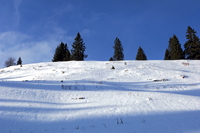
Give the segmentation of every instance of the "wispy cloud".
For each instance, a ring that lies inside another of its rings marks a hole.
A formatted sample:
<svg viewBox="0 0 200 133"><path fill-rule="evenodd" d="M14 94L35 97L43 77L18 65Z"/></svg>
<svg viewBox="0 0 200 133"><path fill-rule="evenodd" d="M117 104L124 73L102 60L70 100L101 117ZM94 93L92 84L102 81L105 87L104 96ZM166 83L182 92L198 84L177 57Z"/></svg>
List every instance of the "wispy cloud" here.
<svg viewBox="0 0 200 133"><path fill-rule="evenodd" d="M13 48L11 47L18 45L16 44L20 44L20 43L29 39L30 39L30 36L17 32L11 31L6 31L8 32L4 32L0 33L0 48L4 48L4 47L8 48L10 47Z"/></svg>
<svg viewBox="0 0 200 133"><path fill-rule="evenodd" d="M82 29L84 30L80 31L81 35L89 37L90 36L92 36L90 35L94 33L92 30L88 29Z"/></svg>
<svg viewBox="0 0 200 133"><path fill-rule="evenodd" d="M55 51L56 46L61 42L60 38L56 38L52 36L56 35L54 34L47 36L47 38L42 41L34 41L32 37L29 36L22 33L10 31L8 32L0 33L0 67L2 67L5 61L8 57L13 57L17 59L20 57L21 57L24 64L30 63L45 62L51 62L51 60ZM68 40L72 40L72 37L69 36L65 38ZM62 33L61 31L60 36ZM59 33L59 28L58 31Z"/></svg>
<svg viewBox="0 0 200 133"><path fill-rule="evenodd" d="M76 9L73 5L69 3L70 4L64 5L66 4L61 5L66 7L62 7L56 8L54 9L53 12L54 15L52 16L56 15L57 16L63 16L61 15L70 13Z"/></svg>
<svg viewBox="0 0 200 133"><path fill-rule="evenodd" d="M20 17L19 6L22 1L23 0L13 0L13 2L15 10L15 23L14 27L17 28L20 22Z"/></svg>

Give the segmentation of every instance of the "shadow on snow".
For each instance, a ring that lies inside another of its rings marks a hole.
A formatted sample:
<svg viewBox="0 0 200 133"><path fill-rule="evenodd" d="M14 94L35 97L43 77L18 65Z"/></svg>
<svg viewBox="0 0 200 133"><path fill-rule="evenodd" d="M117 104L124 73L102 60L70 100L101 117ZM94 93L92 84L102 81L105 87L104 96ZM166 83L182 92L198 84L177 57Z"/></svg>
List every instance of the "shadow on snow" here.
<svg viewBox="0 0 200 133"><path fill-rule="evenodd" d="M35 90L40 89L38 90L63 91L110 91L114 90L121 91L134 91L149 92L153 92L177 94L192 96L196 96L199 97L200 95L200 86L199 88L200 83L186 84L176 84L168 82L169 81L163 82L155 82L151 81L137 82L122 82L106 81L102 81L82 80L67 80L65 81L23 81L25 82L19 81L0 81L0 90L2 86L3 87L16 88L25 89L30 89ZM191 89L186 89L189 88Z"/></svg>

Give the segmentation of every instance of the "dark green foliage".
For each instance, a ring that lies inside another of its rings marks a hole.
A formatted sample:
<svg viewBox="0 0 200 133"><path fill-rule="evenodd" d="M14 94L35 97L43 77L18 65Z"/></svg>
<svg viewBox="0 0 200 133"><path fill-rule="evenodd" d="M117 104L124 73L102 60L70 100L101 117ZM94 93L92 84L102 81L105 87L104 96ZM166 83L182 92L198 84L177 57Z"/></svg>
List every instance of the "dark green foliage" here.
<svg viewBox="0 0 200 133"><path fill-rule="evenodd" d="M87 58L87 54L86 56L85 53L84 54L86 48L85 45L85 43L84 43L82 38L81 37L80 33L77 33L77 35L74 42L73 43L71 52L72 56L71 54L71 60L82 61L85 59L83 58Z"/></svg>
<svg viewBox="0 0 200 133"><path fill-rule="evenodd" d="M140 47L139 47L136 58L136 60L147 60L147 58L142 48Z"/></svg>
<svg viewBox="0 0 200 133"><path fill-rule="evenodd" d="M66 45L66 53L64 58L63 61L70 61L71 55L71 54L68 48L67 47L67 43Z"/></svg>
<svg viewBox="0 0 200 133"><path fill-rule="evenodd" d="M187 41L184 46L185 50L184 49L185 56L187 59L194 60L200 60L200 43L199 39L196 35L196 31L189 26L188 26L186 34Z"/></svg>
<svg viewBox="0 0 200 133"><path fill-rule="evenodd" d="M112 57L108 60L110 61L114 61Z"/></svg>
<svg viewBox="0 0 200 133"><path fill-rule="evenodd" d="M169 41L168 49L168 53L164 53L169 55L165 55L169 57L165 57L169 60L175 60L184 59L184 56L183 51L181 47L181 43L180 45L178 38L177 39L176 35L172 35L174 36L170 38Z"/></svg>
<svg viewBox="0 0 200 133"><path fill-rule="evenodd" d="M62 61L69 61L70 59L70 53L68 49L67 44L64 44L62 41L61 44L56 47L58 48L56 48L54 56L52 60L53 62Z"/></svg>
<svg viewBox="0 0 200 133"><path fill-rule="evenodd" d="M17 65L22 65L22 61L20 56L17 62Z"/></svg>
<svg viewBox="0 0 200 133"><path fill-rule="evenodd" d="M169 50L167 49L166 48L164 60L170 60L171 58L170 57Z"/></svg>
<svg viewBox="0 0 200 133"><path fill-rule="evenodd" d="M114 50L114 53L113 60L117 61L116 60L120 61L118 60L124 60L124 56L123 51L124 50L122 46L121 42L117 37L114 42L115 45L113 46Z"/></svg>

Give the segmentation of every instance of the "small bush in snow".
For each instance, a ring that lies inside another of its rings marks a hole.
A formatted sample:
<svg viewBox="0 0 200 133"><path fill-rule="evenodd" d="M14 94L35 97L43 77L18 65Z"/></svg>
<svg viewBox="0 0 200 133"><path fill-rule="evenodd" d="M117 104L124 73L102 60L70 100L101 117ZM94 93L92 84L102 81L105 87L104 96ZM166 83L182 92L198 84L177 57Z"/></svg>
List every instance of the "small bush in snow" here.
<svg viewBox="0 0 200 133"><path fill-rule="evenodd" d="M114 70L116 68L113 66L110 68Z"/></svg>
<svg viewBox="0 0 200 133"><path fill-rule="evenodd" d="M77 98L72 98L70 99L76 100L81 99L79 100L84 99L86 98L84 97L79 97Z"/></svg>
<svg viewBox="0 0 200 133"><path fill-rule="evenodd" d="M178 75L182 78L186 78L188 76L182 75Z"/></svg>
<svg viewBox="0 0 200 133"><path fill-rule="evenodd" d="M117 117L117 124L123 124L123 122L122 118L118 119Z"/></svg>
<svg viewBox="0 0 200 133"><path fill-rule="evenodd" d="M106 125L105 124L101 124L105 127L106 129Z"/></svg>
<svg viewBox="0 0 200 133"><path fill-rule="evenodd" d="M103 81L99 81L99 82L96 83L98 84L103 84Z"/></svg>
<svg viewBox="0 0 200 133"><path fill-rule="evenodd" d="M182 62L182 65L187 66L189 66L189 63L187 62Z"/></svg>
<svg viewBox="0 0 200 133"><path fill-rule="evenodd" d="M147 121L144 119L143 118L142 123L145 123Z"/></svg>
<svg viewBox="0 0 200 133"><path fill-rule="evenodd" d="M10 57L4 62L6 63L4 64L7 68L8 67L16 65L15 60L15 58Z"/></svg>
<svg viewBox="0 0 200 133"><path fill-rule="evenodd" d="M168 79L163 79L159 80L152 80L155 82L161 82L168 81Z"/></svg>
<svg viewBox="0 0 200 133"><path fill-rule="evenodd" d="M71 86L67 86L63 85L60 87L63 89L67 89L71 90Z"/></svg>

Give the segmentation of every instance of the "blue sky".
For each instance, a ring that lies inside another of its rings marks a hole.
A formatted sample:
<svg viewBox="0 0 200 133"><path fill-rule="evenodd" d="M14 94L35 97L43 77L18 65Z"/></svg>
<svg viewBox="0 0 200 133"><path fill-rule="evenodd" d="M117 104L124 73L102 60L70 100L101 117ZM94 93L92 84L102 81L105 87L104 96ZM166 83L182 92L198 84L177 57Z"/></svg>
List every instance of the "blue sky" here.
<svg viewBox="0 0 200 133"><path fill-rule="evenodd" d="M0 61L2 66L8 57L22 58L23 64L42 62L48 62L52 60L55 49L60 43L61 41L68 44L70 50L75 37L79 31L86 46L86 50L85 52L88 56L87 60L107 61L112 56L114 51L113 48L115 38L118 37L123 45L124 50L125 60L135 60L135 59L139 45L142 47L149 60L163 60L165 50L168 45L169 38L175 34L178 38L183 47L186 40L185 36L187 27L190 26L197 32L197 36L199 36L198 32L200 32L200 1L198 0L0 0L0 57L1 55Z"/></svg>

